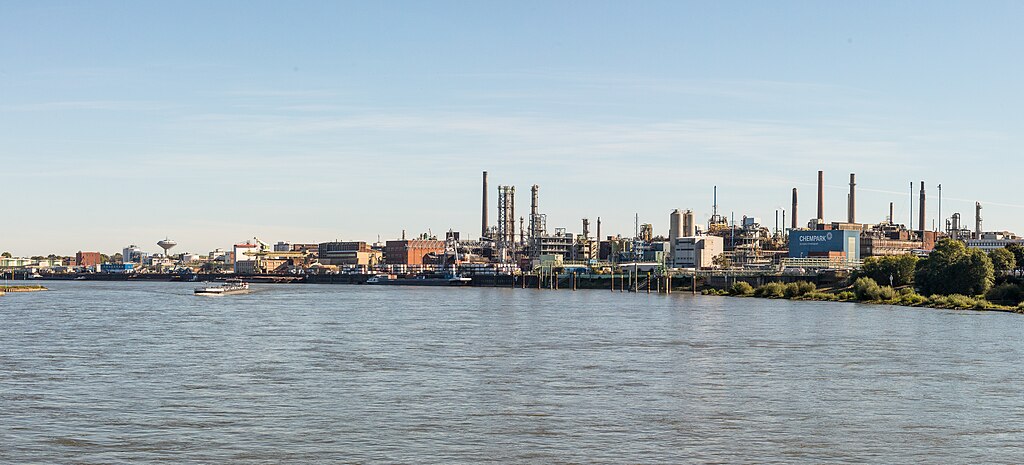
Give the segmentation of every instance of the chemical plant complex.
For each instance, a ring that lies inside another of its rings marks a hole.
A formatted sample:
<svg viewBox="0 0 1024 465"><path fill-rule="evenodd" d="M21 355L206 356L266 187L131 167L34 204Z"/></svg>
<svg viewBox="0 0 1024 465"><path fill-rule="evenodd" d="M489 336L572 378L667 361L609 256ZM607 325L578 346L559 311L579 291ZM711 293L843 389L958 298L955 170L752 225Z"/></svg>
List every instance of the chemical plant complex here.
<svg viewBox="0 0 1024 465"><path fill-rule="evenodd" d="M925 183L911 184L912 195L917 194L917 223L908 225L894 223L891 202L887 221L877 224L858 223L856 215L856 176L850 173L846 221L827 221L824 210L824 172L818 171L815 215L808 220L802 219L797 188L793 188L788 225L785 210L777 211L773 229L754 216L728 217L719 213L716 187L709 221L698 225L693 209L676 209L668 212L669 229L660 233L637 217L631 234L603 234L601 217L581 219L579 234L562 227L548 227L548 217L541 210L541 186L529 187L529 208L517 211L517 187L506 185L490 188L486 170L482 178L482 208L479 234L449 231L439 236L424 234L381 242L341 241L314 243L267 242L254 238L202 254L173 252L178 243L167 237L155 243L163 252L150 254L134 244L110 256L96 252L79 252L73 257L0 258L0 269L10 278L42 277L74 279L203 279L228 275L271 280L360 283L377 280L423 280L458 277L463 282L490 285L521 282L539 285L543 277L594 276L628 274L634 287L640 276L682 276L705 277L747 275L802 276L841 275L859 267L865 257L904 254L928 255L939 238L948 237L965 242L970 247L989 250L1024 241L1011 233L983 231L981 203L975 205L973 229L966 227L960 212L940 220L944 228L927 229ZM941 217L941 189L939 185L939 209Z"/></svg>

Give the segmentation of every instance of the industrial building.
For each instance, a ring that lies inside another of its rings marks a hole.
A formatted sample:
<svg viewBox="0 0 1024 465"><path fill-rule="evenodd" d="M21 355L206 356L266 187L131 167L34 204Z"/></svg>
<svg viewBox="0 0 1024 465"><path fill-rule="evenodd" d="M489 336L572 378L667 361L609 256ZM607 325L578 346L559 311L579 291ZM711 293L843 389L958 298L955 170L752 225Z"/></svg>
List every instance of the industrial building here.
<svg viewBox="0 0 1024 465"><path fill-rule="evenodd" d="M414 239L412 240L390 240L385 243L384 258L385 262L390 265L423 265L425 256L429 254L444 254L446 247L445 241L425 239Z"/></svg>
<svg viewBox="0 0 1024 465"><path fill-rule="evenodd" d="M718 236L708 235L706 236L683 237L673 239L673 243L671 267L676 268L684 268L705 269L715 266L714 259L724 253L724 239Z"/></svg>
<svg viewBox="0 0 1024 465"><path fill-rule="evenodd" d="M543 255L559 255L568 260L572 260L574 253L574 246L575 242L573 234L568 233L559 228L554 235L545 235L536 236L533 241L535 254L538 256Z"/></svg>
<svg viewBox="0 0 1024 465"><path fill-rule="evenodd" d="M685 237L693 237L697 235L695 224L695 216L693 211L688 209L684 211L677 209L670 212L670 223L668 240L670 241L668 263L676 263L675 248L675 240Z"/></svg>
<svg viewBox="0 0 1024 465"><path fill-rule="evenodd" d="M317 251L318 260L322 265L341 266L353 266L372 267L382 262L383 253L370 247L366 242L360 241L349 241L345 242L328 242L319 244Z"/></svg>
<svg viewBox="0 0 1024 465"><path fill-rule="evenodd" d="M250 242L233 244L233 269L235 274L254 274L257 270L256 257L251 254L258 251L258 245ZM250 251L250 255L245 253Z"/></svg>
<svg viewBox="0 0 1024 465"><path fill-rule="evenodd" d="M859 231L841 230L832 231L812 230L794 230L789 232L789 258L821 258L836 259L851 262L860 260L860 235Z"/></svg>
<svg viewBox="0 0 1024 465"><path fill-rule="evenodd" d="M134 272L134 263L101 263L100 266L100 272L105 273L130 273Z"/></svg>
<svg viewBox="0 0 1024 465"><path fill-rule="evenodd" d="M964 241L967 247L980 249L986 252L996 249L1005 247L1011 244L1020 244L1024 245L1024 239L1018 237L1010 232L1005 231L1001 232L983 232L978 239L968 239Z"/></svg>
<svg viewBox="0 0 1024 465"><path fill-rule="evenodd" d="M938 235L932 231L911 231L900 225L882 223L884 224L866 226L861 235L861 242L860 249L862 258L875 256L900 255L914 253L933 249Z"/></svg>
<svg viewBox="0 0 1024 465"><path fill-rule="evenodd" d="M148 254L142 251L138 246L134 245L130 245L122 250L122 263L142 263Z"/></svg>
<svg viewBox="0 0 1024 465"><path fill-rule="evenodd" d="M103 261L101 253L97 252L86 252L78 251L75 256L75 262L76 266L85 267L93 267L102 263Z"/></svg>

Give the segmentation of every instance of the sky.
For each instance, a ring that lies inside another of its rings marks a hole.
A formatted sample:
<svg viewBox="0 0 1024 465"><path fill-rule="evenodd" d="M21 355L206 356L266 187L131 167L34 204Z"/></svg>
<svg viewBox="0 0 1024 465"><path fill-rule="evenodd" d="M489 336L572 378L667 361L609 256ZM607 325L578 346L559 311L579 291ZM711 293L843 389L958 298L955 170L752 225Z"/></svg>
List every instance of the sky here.
<svg viewBox="0 0 1024 465"><path fill-rule="evenodd" d="M582 218L602 219L602 235L634 232L634 215L665 234L672 209L694 209L699 223L711 216L714 185L722 214L759 217L773 229L777 210L789 210L791 188L800 190L800 223L814 215L817 170L825 170L825 216L828 221L845 221L848 174L857 173L857 220L883 222L893 201L897 222L907 223L920 180L928 188L928 226L938 217L937 184L942 184L942 216L958 212L973 226L975 200L982 202L986 230L1024 231L1024 201L1019 194L1024 140L1021 85L1024 2L786 2L583 1L175 2L0 2L0 197L0 249L24 256L94 250L112 254L133 243L155 253L157 241L168 236L180 245L173 251L201 253L255 237L268 242L376 241L452 229L474 238L480 231L481 171L489 171L492 225L496 218L497 185L516 186L516 216L528 213L530 185L537 184L548 227L580 233Z"/></svg>

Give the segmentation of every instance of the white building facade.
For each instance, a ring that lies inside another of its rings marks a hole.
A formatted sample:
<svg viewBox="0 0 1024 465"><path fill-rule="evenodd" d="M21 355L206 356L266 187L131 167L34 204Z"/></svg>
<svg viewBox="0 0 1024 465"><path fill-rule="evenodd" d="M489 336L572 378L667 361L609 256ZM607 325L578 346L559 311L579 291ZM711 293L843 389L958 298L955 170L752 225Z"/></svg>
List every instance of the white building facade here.
<svg viewBox="0 0 1024 465"><path fill-rule="evenodd" d="M676 238L672 240L672 259L671 268L691 268L695 269L710 268L714 266L714 258L724 253L724 238L717 236L694 236Z"/></svg>

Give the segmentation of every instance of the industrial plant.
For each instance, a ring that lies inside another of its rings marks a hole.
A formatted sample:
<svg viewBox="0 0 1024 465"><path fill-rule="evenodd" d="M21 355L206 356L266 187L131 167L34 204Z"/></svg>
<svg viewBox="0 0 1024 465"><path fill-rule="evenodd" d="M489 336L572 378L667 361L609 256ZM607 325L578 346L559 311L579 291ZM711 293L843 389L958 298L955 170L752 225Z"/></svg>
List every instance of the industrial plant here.
<svg viewBox="0 0 1024 465"><path fill-rule="evenodd" d="M418 278L417 284L455 282L482 285L556 285L561 279L610 279L623 275L634 289L652 280L673 277L711 280L739 276L785 277L798 276L807 279L837 278L859 268L866 257L911 254L925 257L941 238L951 238L985 251L1024 241L1012 233L983 231L981 202L975 204L974 227L970 229L960 211L941 218L941 184L938 202L941 228L928 229L926 182L910 183L911 209L917 207L917 224L897 224L892 201L885 221L874 224L857 222L857 175L850 172L845 221L829 221L825 215L825 171L817 171L816 211L812 218L801 218L798 188L792 187L790 208L777 210L772 229L754 215L725 215L719 212L717 185L711 192L710 217L700 224L693 205L667 210L669 228L660 233L636 214L630 234L602 234L602 217L578 219L579 233L562 226L549 226L549 216L542 211L541 185L529 185L529 207L517 215L517 185L499 185L492 191L486 170L482 174L480 230L475 238L450 229L439 236L429 232L382 241L339 240L303 243L279 242L272 245L256 237L205 253L171 252L179 243L167 237L154 243L163 251L151 254L132 244L112 256L82 250L73 257L0 258L0 269L10 276L73 277L77 279L204 279L226 275L285 281L357 283L395 282Z"/></svg>

